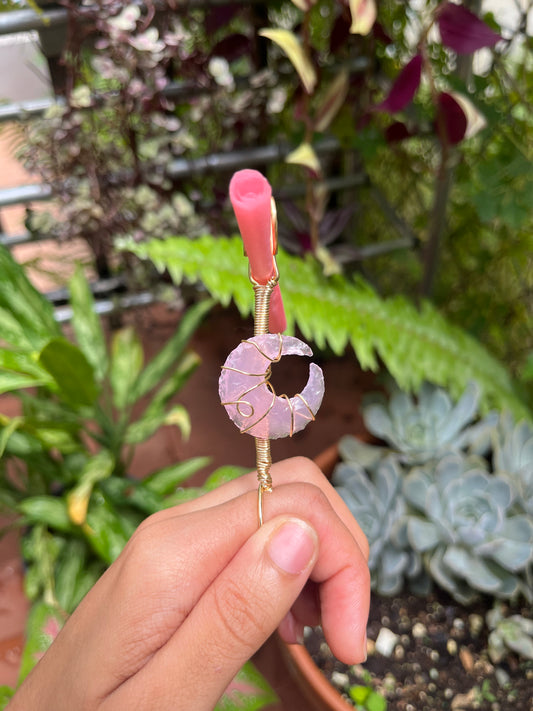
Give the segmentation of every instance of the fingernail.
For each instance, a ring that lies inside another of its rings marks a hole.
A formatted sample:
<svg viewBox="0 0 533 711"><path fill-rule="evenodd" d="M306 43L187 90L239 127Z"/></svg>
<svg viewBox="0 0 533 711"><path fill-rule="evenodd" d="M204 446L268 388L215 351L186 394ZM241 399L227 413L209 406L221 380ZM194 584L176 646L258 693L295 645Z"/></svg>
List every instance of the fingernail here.
<svg viewBox="0 0 533 711"><path fill-rule="evenodd" d="M314 556L317 543L316 534L310 526L299 520L289 520L275 531L268 545L268 553L273 563L283 571L289 574L296 575L304 571L309 565Z"/></svg>

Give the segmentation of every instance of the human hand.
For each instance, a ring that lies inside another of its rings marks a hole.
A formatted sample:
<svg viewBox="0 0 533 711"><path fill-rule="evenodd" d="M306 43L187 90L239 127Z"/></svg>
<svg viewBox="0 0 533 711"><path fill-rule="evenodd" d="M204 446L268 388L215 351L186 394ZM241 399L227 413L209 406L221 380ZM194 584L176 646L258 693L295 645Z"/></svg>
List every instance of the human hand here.
<svg viewBox="0 0 533 711"><path fill-rule="evenodd" d="M338 494L311 461L296 457L273 466L274 492L264 497L264 526L257 528L257 484L254 472L239 478L198 499L150 516L136 531L120 556L89 592L11 702L8 711L90 711L211 710L238 670L278 627L286 642L297 642L305 625L321 622L332 651L341 660L351 664L365 659L370 582L366 560L368 553L367 541Z"/></svg>

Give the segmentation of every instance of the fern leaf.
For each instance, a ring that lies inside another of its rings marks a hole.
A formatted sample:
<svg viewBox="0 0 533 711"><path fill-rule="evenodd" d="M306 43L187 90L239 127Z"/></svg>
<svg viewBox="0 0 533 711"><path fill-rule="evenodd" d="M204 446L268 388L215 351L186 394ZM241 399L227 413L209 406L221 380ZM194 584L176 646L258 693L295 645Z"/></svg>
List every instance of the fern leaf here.
<svg viewBox="0 0 533 711"><path fill-rule="evenodd" d="M313 260L294 257L280 251L277 258L289 332L297 325L306 339L314 341L318 348L330 347L335 354L342 354L348 345L352 346L362 368L377 371L381 362L402 389L416 391L424 380L446 387L458 398L470 380L476 380L483 392L483 408L509 409L518 418L532 418L532 414L518 396L508 371L474 338L448 321L429 303L424 303L419 310L402 296L382 300L363 280L351 281L341 276L326 278ZM233 300L244 317L253 310L253 298L240 237L218 238L206 235L196 240L178 237L136 244L132 241L122 241L120 248L131 251L141 258L151 260L159 270L167 269L175 282L202 283L215 299L226 306Z"/></svg>

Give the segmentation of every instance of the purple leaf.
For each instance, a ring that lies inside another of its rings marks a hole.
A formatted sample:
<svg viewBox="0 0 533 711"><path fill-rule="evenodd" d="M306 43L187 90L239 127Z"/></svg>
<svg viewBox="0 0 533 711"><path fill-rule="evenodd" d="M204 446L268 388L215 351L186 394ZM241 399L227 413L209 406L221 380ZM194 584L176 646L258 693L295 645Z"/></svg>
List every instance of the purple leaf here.
<svg viewBox="0 0 533 711"><path fill-rule="evenodd" d="M459 54L470 54L483 47L493 47L502 37L495 32L484 22L468 9L462 6L447 2L438 11L438 22L442 43Z"/></svg>
<svg viewBox="0 0 533 711"><path fill-rule="evenodd" d="M228 35L216 44L210 54L210 56L219 56L223 57L229 62L233 61L238 58L250 52L250 40L246 35L239 33L233 33L235 34Z"/></svg>
<svg viewBox="0 0 533 711"><path fill-rule="evenodd" d="M412 100L420 84L422 67L422 56L417 53L402 70L394 82L387 97L379 104L375 106L375 110L393 113L400 111Z"/></svg>
<svg viewBox="0 0 533 711"><path fill-rule="evenodd" d="M411 137L415 134L409 130L405 123L397 121L387 127L385 131L385 139L388 144L402 141Z"/></svg>
<svg viewBox="0 0 533 711"><path fill-rule="evenodd" d="M212 7L206 13L205 26L209 37L222 27L226 26L242 9L237 5L229 4Z"/></svg>
<svg viewBox="0 0 533 711"><path fill-rule="evenodd" d="M449 144L453 145L458 143L464 138L467 127L467 118L463 110L457 101L449 93L441 92L438 97L438 103L437 110L438 114L437 123L439 135L442 131L445 135L440 137Z"/></svg>
<svg viewBox="0 0 533 711"><path fill-rule="evenodd" d="M355 212L356 206L352 204L347 207L327 211L320 223L319 228L319 233L320 243L325 246L332 244L344 231Z"/></svg>
<svg viewBox="0 0 533 711"><path fill-rule="evenodd" d="M350 21L345 15L340 15L335 20L330 35L330 52L333 54L338 51L343 47L344 47L350 36Z"/></svg>

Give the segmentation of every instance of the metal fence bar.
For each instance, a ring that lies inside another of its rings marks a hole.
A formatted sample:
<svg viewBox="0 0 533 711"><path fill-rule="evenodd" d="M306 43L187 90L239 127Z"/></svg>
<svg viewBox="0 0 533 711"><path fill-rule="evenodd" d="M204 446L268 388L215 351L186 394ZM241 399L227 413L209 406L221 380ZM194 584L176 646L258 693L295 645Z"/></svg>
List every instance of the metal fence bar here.
<svg viewBox="0 0 533 711"><path fill-rule="evenodd" d="M19 121L25 118L41 115L52 106L62 102L59 98L45 98L41 99L0 105L0 123L12 121Z"/></svg>
<svg viewBox="0 0 533 711"><path fill-rule="evenodd" d="M90 284L90 288L93 295L96 298L100 296L107 296L111 293L115 293L126 288L126 283L123 277L117 276L99 280ZM63 287L61 288L47 292L45 295L51 302L57 305L69 302L70 295L69 288Z"/></svg>
<svg viewBox="0 0 533 711"><path fill-rule="evenodd" d="M364 186L368 184L368 179L365 173L361 173L326 179L323 183L326 188L331 192L338 192L356 187ZM32 242L39 242L45 240L50 239L50 236L27 232L16 235L9 235L0 232L0 245L10 248ZM305 184L295 184L284 187L274 188L274 196L279 200L302 198L305 194L306 190Z"/></svg>
<svg viewBox="0 0 533 711"><path fill-rule="evenodd" d="M47 29L58 26L65 25L67 20L67 12L65 8L54 8L50 9L44 10L40 14L30 9L26 10L12 10L8 12L0 13L0 35L5 35L35 30Z"/></svg>
<svg viewBox="0 0 533 711"><path fill-rule="evenodd" d="M170 178L177 179L190 178L209 173L225 172L255 165L270 164L283 160L293 148L287 144L271 144L263 146L224 153L215 153L200 157L191 159L180 158L171 162L167 169L167 174ZM51 199L53 195L51 188L43 184L33 184L4 189L0 190L0 208L37 201L45 201ZM317 143L315 147L317 154L322 155L331 154L339 150L340 145L336 138L328 138Z"/></svg>
<svg viewBox="0 0 533 711"><path fill-rule="evenodd" d="M39 201L46 201L52 199L52 191L50 186L42 184L31 184L10 188L0 189L0 208Z"/></svg>
<svg viewBox="0 0 533 711"><path fill-rule="evenodd" d="M234 151L227 153L215 153L192 159L179 158L171 162L167 170L168 177L175 178L195 177L210 172L224 172L252 166L270 164L284 160L294 147L287 144L270 144L270 145ZM315 145L315 151L320 155L331 154L340 149L340 143L334 138L326 138Z"/></svg>
<svg viewBox="0 0 533 711"><path fill-rule="evenodd" d="M12 248L16 246L26 244L33 241L38 242L47 238L40 235L35 235L29 232L18 235L8 235L4 233L0 233L0 245L1 245L7 248Z"/></svg>
<svg viewBox="0 0 533 711"><path fill-rule="evenodd" d="M95 313L99 315L104 315L136 307L149 305L159 300L155 295L148 292L142 292L135 294L127 295L114 300L109 299L101 301L95 301ZM71 306L60 306L55 309L55 318L58 323L67 323L72 317L73 312Z"/></svg>
<svg viewBox="0 0 533 711"><path fill-rule="evenodd" d="M4 35L27 31L48 29L52 27L63 26L67 23L68 15L68 10L62 6L49 9L44 9L40 14L31 9L21 10L16 10L0 13L0 35ZM177 4L175 12L186 12L191 9L207 9L227 5L246 5L263 3L264 0L227 0L187 0L186 2ZM87 11L91 10L91 6L83 8ZM143 3L138 3L141 7Z"/></svg>

